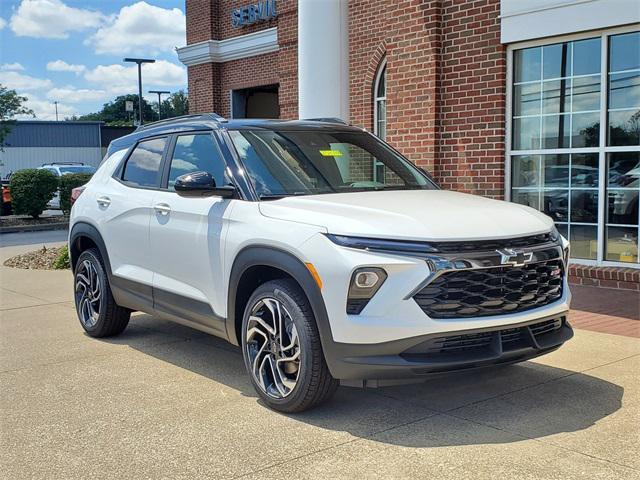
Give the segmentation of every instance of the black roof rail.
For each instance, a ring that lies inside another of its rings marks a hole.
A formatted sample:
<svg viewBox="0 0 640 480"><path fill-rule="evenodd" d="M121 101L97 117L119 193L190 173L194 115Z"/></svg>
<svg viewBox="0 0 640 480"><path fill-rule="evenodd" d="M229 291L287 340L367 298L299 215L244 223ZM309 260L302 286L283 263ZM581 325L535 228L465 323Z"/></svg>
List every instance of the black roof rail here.
<svg viewBox="0 0 640 480"><path fill-rule="evenodd" d="M337 123L347 125L349 124L345 121L339 118L335 117L323 117L321 118L307 118L302 120L307 121L313 121L331 123Z"/></svg>
<svg viewBox="0 0 640 480"><path fill-rule="evenodd" d="M186 115L175 117L168 118L157 121L144 124L136 129L136 132L152 127L158 126L170 123L178 123L200 119L201 120L207 120L211 121L222 122L226 121L226 119L214 113L204 113L202 114L194 114Z"/></svg>

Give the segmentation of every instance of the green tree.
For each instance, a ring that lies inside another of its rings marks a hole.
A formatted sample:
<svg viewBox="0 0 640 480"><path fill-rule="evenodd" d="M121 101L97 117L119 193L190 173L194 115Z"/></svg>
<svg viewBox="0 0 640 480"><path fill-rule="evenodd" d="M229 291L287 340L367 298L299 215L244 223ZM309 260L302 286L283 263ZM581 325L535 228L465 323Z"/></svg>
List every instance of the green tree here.
<svg viewBox="0 0 640 480"><path fill-rule="evenodd" d="M59 186L58 177L48 170L42 169L25 169L17 171L13 174L10 180L10 188L13 209L16 214L25 214L37 219L41 213L45 210L48 203L54 196Z"/></svg>
<svg viewBox="0 0 640 480"><path fill-rule="evenodd" d="M15 90L11 90L0 84L0 151L3 151L3 147L5 146L5 141L15 122L13 119L16 115L29 115L34 116L34 111L24 106L24 102L28 101L26 97L18 95Z"/></svg>
<svg viewBox="0 0 640 480"><path fill-rule="evenodd" d="M188 97L184 90L180 90L173 93L166 99L162 103L162 118L166 118L187 115L189 111ZM157 117L157 102L154 106L156 113L156 119Z"/></svg>
<svg viewBox="0 0 640 480"><path fill-rule="evenodd" d="M128 126L133 125L133 120L138 118L138 96L134 94L117 96L113 101L104 104L102 109L98 112L92 113L78 117L79 121L102 121L111 126ZM153 121L157 116L150 104L143 97L143 118L145 122ZM126 112L126 102L131 100L134 104L134 112Z"/></svg>

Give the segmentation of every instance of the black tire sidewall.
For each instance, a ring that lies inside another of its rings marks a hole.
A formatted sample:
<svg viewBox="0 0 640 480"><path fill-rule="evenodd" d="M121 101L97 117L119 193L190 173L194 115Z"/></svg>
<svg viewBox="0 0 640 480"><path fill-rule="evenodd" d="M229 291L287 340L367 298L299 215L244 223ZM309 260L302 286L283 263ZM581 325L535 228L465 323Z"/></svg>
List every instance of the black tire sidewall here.
<svg viewBox="0 0 640 480"><path fill-rule="evenodd" d="M303 399L309 386L311 379L308 373L312 371L313 365L312 345L308 333L308 322L315 322L313 315L305 314L291 295L296 293L290 291L291 287L286 281L274 280L261 285L252 295L247 303L243 317L241 336L241 345L244 361L250 380L256 391L265 403L279 410L288 410L289 406L298 405ZM250 312L256 303L263 298L275 298L285 306L291 317L297 330L301 349L300 362L300 370L297 384L289 395L281 399L271 397L264 392L253 376L251 364L247 354L246 331Z"/></svg>

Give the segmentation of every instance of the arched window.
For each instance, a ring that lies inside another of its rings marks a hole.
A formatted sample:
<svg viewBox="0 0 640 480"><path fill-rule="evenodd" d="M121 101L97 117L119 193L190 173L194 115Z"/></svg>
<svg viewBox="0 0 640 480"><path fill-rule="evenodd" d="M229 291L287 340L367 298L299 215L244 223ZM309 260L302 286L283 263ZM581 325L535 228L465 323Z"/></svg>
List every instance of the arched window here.
<svg viewBox="0 0 640 480"><path fill-rule="evenodd" d="M384 140L386 136L386 59L380 65L376 78L374 86L374 133L380 138Z"/></svg>
<svg viewBox="0 0 640 480"><path fill-rule="evenodd" d="M386 59L380 64L374 85L374 134L384 141L386 136ZM374 163L373 167L374 173L374 181L385 182L385 169L384 164L374 159Z"/></svg>

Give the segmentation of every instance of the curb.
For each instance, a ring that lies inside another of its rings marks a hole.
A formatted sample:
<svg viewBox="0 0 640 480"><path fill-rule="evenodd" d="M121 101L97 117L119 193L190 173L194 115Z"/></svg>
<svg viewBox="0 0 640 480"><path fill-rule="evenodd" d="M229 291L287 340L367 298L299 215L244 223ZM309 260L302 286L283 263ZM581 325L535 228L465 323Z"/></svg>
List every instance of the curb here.
<svg viewBox="0 0 640 480"><path fill-rule="evenodd" d="M14 226L0 227L0 234L9 233L31 232L38 231L65 230L69 227L69 222L60 222L58 223L54 223L35 225L24 225Z"/></svg>

